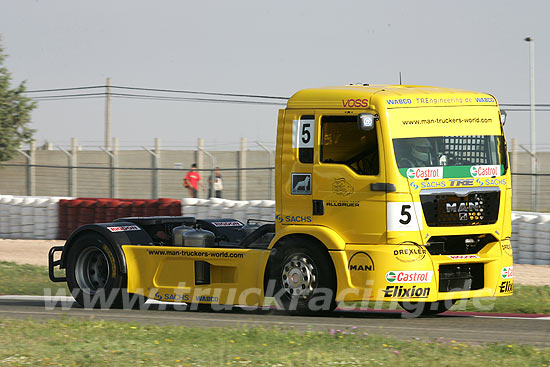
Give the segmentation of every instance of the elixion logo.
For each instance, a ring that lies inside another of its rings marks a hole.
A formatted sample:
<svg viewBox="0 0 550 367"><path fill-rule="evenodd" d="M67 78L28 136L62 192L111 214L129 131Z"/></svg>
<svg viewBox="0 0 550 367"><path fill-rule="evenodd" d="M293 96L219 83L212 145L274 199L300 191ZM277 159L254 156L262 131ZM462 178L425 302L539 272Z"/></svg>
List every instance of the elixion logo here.
<svg viewBox="0 0 550 367"><path fill-rule="evenodd" d="M428 287L423 288L414 286L410 288L402 286L387 286L385 290L383 290L385 298L428 298L430 292L430 288Z"/></svg>
<svg viewBox="0 0 550 367"><path fill-rule="evenodd" d="M432 281L433 271L390 271L386 273L386 280L391 283L429 283Z"/></svg>
<svg viewBox="0 0 550 367"><path fill-rule="evenodd" d="M509 280L505 281L503 281L499 286L499 292L502 293L512 293L513 291L513 282Z"/></svg>

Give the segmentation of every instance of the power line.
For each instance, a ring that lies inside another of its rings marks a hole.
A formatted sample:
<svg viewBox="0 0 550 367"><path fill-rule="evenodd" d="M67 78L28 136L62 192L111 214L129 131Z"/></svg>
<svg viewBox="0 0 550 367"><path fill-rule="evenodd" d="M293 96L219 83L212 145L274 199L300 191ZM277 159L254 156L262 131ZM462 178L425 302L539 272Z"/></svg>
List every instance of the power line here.
<svg viewBox="0 0 550 367"><path fill-rule="evenodd" d="M271 96L265 95L243 94L228 93L216 92L209 92L185 90L166 89L152 88L146 88L126 86L110 86L110 88L115 89L133 90L142 91L151 91L169 93L189 94L206 95L214 96L233 97L255 98L268 99L288 100L288 97ZM26 91L26 93L33 93L56 92L63 91L82 90L89 89L106 88L106 85L100 85L98 86L85 86L66 88L43 89Z"/></svg>
<svg viewBox="0 0 550 367"><path fill-rule="evenodd" d="M152 100L175 101L204 102L219 103L249 104L260 105L274 105L283 106L287 104L283 103L258 101L245 100L229 99L199 98L166 96L139 94L117 93L109 93L109 97L118 98ZM108 94L104 92L99 93L71 94L60 95L40 96L34 97L35 100L44 101L72 99L101 98Z"/></svg>
<svg viewBox="0 0 550 367"><path fill-rule="evenodd" d="M215 92L204 92L198 91L178 90L168 89L146 88L131 87L121 86L111 86L111 88L114 88L130 90L153 91L159 92L174 93L197 94L201 95L224 96L236 97L257 98L275 99L288 100L288 97L283 97L262 95L242 94L238 94Z"/></svg>
<svg viewBox="0 0 550 367"><path fill-rule="evenodd" d="M50 92L65 91L78 90L91 89L104 88L107 86L101 85L99 86L82 86L80 87L62 88L49 89L33 90L25 91L25 93L35 93Z"/></svg>
<svg viewBox="0 0 550 367"><path fill-rule="evenodd" d="M204 102L225 103L247 104L266 105L276 105L283 106L287 103L268 102L258 101L226 99L201 98L181 97L160 96L152 95L130 94L120 93L110 93L110 96L117 98L140 99L153 100L176 101Z"/></svg>

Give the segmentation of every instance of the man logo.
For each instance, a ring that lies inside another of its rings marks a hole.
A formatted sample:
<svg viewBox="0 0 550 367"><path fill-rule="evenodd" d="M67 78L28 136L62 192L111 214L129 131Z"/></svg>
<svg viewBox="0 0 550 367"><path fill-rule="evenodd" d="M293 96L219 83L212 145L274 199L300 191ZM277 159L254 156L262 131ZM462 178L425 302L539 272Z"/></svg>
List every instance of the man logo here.
<svg viewBox="0 0 550 367"><path fill-rule="evenodd" d="M374 271L374 263L371 257L367 253L363 252L357 252L352 255L349 261L349 265L348 267L350 271L356 271L363 272Z"/></svg>

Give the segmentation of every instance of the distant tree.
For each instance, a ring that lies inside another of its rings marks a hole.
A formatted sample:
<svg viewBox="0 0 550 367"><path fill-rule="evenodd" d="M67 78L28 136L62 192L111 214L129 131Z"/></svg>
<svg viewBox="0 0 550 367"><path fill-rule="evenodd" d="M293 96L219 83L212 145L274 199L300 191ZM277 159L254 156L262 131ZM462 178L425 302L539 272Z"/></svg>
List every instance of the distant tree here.
<svg viewBox="0 0 550 367"><path fill-rule="evenodd" d="M21 144L31 142L35 131L28 126L31 120L31 111L36 107L36 103L29 98L24 96L25 88L25 81L14 88L10 90L11 75L7 69L3 66L6 56L2 47L0 37L0 162L13 158Z"/></svg>

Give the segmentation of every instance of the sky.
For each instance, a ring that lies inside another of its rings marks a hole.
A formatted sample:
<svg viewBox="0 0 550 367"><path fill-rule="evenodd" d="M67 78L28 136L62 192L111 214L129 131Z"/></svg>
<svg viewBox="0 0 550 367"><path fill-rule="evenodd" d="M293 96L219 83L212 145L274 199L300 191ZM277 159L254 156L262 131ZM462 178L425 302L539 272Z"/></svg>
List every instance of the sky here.
<svg viewBox="0 0 550 367"><path fill-rule="evenodd" d="M5 65L12 74L14 84L26 80L27 90L103 85L109 76L113 85L152 88L279 96L288 97L300 89L362 82L374 84L399 82L399 71L404 84L429 85L458 88L491 93L502 103L529 103L529 45L523 38L530 36L535 38L536 103L550 104L550 48L549 1L380 1L312 1L306 0L252 1L234 0L230 1L50 0L0 0L0 33L7 58ZM113 98L111 102L111 135L119 138L121 146L151 146L155 137L160 138L164 146L193 146L200 136L208 147L238 146L241 137L247 138L251 146L257 140L274 147L278 106L140 100ZM104 137L105 105L104 99L73 99L40 102L32 117L38 145L47 141L57 145L68 145L72 136L85 146L103 145ZM529 112L510 112L505 129L508 140L515 137L520 144L529 145ZM550 150L550 112L536 112L537 150Z"/></svg>

